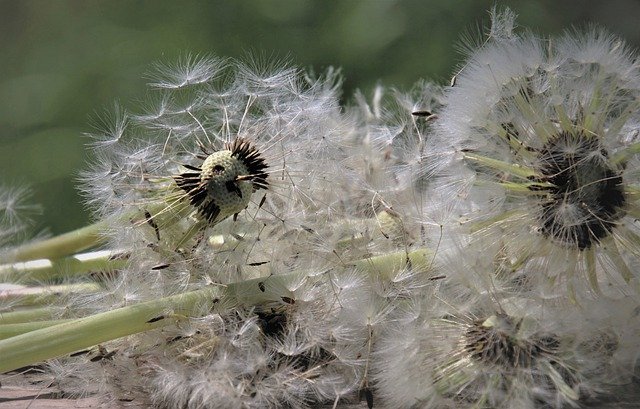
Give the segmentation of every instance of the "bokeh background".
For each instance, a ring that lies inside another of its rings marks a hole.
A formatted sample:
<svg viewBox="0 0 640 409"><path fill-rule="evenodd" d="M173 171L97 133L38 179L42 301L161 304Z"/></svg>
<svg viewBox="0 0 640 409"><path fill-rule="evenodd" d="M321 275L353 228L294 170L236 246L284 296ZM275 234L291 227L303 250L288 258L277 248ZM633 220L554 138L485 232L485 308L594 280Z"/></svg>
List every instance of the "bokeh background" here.
<svg viewBox="0 0 640 409"><path fill-rule="evenodd" d="M0 184L28 184L34 189L33 201L42 205L43 213L37 220L37 228L56 234L81 226L91 219L77 190L77 175L88 160L85 133L93 131L92 124L117 102L134 110L145 89L144 75L155 61L172 61L188 52L241 58L252 53L286 59L299 66L321 70L329 66L341 67L345 78L344 99L347 104L356 88L367 92L378 82L407 89L420 77L446 83L463 57L457 52L461 37L488 23L488 11L495 2L482 0L300 0L126 1L0 0ZM640 3L636 0L514 0L497 2L499 6L509 6L520 16L518 23L542 34L553 34L572 26L583 26L590 22L606 27L625 38L636 47L640 44Z"/></svg>

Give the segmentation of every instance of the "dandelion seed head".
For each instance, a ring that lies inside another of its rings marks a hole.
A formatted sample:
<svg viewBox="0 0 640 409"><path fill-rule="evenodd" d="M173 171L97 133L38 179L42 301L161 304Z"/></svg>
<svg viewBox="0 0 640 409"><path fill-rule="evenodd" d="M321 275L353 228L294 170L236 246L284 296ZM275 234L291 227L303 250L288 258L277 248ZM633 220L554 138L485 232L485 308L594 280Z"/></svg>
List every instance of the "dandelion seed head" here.
<svg viewBox="0 0 640 409"><path fill-rule="evenodd" d="M151 386L155 404L165 407L182 407L189 404L205 408L234 407L264 407L284 405L295 407L308 407L314 402L333 402L338 391L354 390L351 386L353 371L337 360L333 352L335 340L331 341L322 331L325 322L330 322L331 318L322 307L323 301L320 295L314 302L283 306L279 304L265 304L252 309L239 308L223 314L214 322L208 319L191 320L192 330L163 348L162 352L147 351L143 359L153 363L151 370Z"/></svg>
<svg viewBox="0 0 640 409"><path fill-rule="evenodd" d="M532 34L499 29L506 35L492 36L471 54L455 86L448 91L448 103L440 114L436 138L461 153L449 166L449 174L454 174L456 165L473 170L473 185L459 183L460 193L474 204L466 210L473 237L477 242L509 241L516 243L514 257L531 266L530 274L560 278L556 283L580 292L599 291L606 285L611 293L626 291L624 282L630 282L635 276L630 267L640 250L630 242L640 233L634 219L639 203L635 194L638 174L637 143L635 139L640 92L639 73L632 53L621 40L601 29L591 27L581 31L568 32L559 38L542 39ZM514 18L507 13L494 16L495 25L504 25L504 19ZM568 256L575 261L561 266Z"/></svg>
<svg viewBox="0 0 640 409"><path fill-rule="evenodd" d="M82 175L87 201L100 217L111 221L110 236L114 245L138 249L128 262L147 272L146 258L175 266L159 273L167 275L178 265L197 282L230 282L276 272L284 273L299 265L316 266L300 255L308 252L309 246L288 232L304 231L300 226L326 219L323 208L334 199L327 186L334 183L329 176L333 158L327 156L331 143L346 126L342 119L337 97L338 72L330 71L320 76L304 76L298 68L259 61L246 63L205 57L189 57L172 64L158 66L151 85L156 97L150 97L140 114L128 114L121 110L114 117L117 124L101 134L118 136L106 138L109 143L95 145L96 154L92 168ZM176 275L176 288L182 288L183 280Z"/></svg>
<svg viewBox="0 0 640 409"><path fill-rule="evenodd" d="M620 319L626 320L634 302L600 299L585 309L558 298L544 300L502 291L482 291L481 286L472 289L463 281L447 279L447 284L426 291L421 288L422 298L416 298L410 308L397 308L388 316L389 323L378 335L374 353L373 365L377 390L385 404L394 407L476 407L483 404L498 408L545 406L558 408L578 405L608 391L611 384L628 380L633 363L620 365L618 360L629 352L621 336L625 332L608 316L615 305L627 305L621 310ZM621 374L613 374L614 367L621 369Z"/></svg>
<svg viewBox="0 0 640 409"><path fill-rule="evenodd" d="M542 351L553 351L557 341L552 338L543 338L539 340L518 340L518 330L521 323L509 316L501 313L490 316L483 321L474 321L463 335L463 347L472 359L488 365L497 365L505 367L530 367Z"/></svg>

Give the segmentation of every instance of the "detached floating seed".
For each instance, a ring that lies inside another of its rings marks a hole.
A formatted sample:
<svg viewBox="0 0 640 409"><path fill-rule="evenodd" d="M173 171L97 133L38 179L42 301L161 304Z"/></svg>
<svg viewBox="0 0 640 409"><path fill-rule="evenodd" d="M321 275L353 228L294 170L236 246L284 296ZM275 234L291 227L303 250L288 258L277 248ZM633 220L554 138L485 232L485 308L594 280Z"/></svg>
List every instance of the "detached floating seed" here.
<svg viewBox="0 0 640 409"><path fill-rule="evenodd" d="M268 167L257 148L244 138L236 138L235 140L226 144L223 150L209 154L200 168L190 165L184 165L189 171L174 177L178 187L186 192L190 202L197 210L199 215L205 219L209 224L215 224L232 215L236 214L246 208L254 191L260 189L268 189L268 184L266 171Z"/></svg>

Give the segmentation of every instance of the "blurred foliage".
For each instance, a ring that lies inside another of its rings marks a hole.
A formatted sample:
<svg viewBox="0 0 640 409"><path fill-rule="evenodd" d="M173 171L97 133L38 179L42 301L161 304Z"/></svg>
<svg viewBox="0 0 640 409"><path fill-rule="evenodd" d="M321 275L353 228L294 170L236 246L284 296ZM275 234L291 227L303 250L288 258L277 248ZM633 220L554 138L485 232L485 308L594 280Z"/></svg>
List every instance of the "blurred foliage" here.
<svg viewBox="0 0 640 409"><path fill-rule="evenodd" d="M92 125L117 101L134 110L145 89L144 74L154 61L171 61L187 53L211 54L241 58L256 54L288 60L297 65L321 70L329 66L341 67L345 77L345 101L349 99L355 89L369 90L378 82L407 89L420 77L446 83L462 57L457 50L464 33L477 33L488 21L488 11L494 2L482 0L348 0L341 1L281 0L149 1L28 1L0 0L0 183L31 185L44 211L38 225L59 233L83 225L90 217L83 207L74 179L87 161L84 133L93 131ZM570 26L593 22L607 27L635 45L640 44L640 3L634 0L587 1L513 0L498 3L513 8L519 15L519 24L545 34L556 33Z"/></svg>

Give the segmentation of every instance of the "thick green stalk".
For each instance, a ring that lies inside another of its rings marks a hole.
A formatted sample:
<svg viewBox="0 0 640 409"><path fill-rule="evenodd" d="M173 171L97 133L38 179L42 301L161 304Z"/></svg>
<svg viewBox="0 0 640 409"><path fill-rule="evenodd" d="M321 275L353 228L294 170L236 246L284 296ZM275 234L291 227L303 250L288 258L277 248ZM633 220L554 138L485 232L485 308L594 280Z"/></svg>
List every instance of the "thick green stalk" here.
<svg viewBox="0 0 640 409"><path fill-rule="evenodd" d="M410 251L403 251L380 255L358 260L347 262L347 265L351 265L366 272L372 276L376 275L380 278L386 281L394 279L396 275L406 268L410 268L415 271L419 271L427 274L433 264L433 255L431 251L423 248Z"/></svg>

